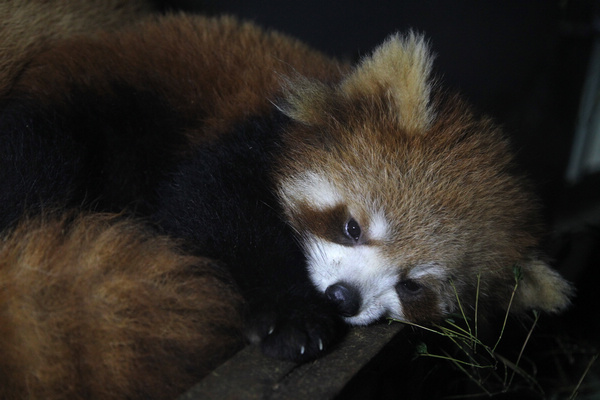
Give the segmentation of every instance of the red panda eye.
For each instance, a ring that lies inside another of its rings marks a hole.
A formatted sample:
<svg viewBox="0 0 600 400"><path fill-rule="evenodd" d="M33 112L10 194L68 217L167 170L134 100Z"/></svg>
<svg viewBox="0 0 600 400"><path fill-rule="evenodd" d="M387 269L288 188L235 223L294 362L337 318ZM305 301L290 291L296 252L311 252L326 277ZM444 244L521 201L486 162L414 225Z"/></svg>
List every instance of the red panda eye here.
<svg viewBox="0 0 600 400"><path fill-rule="evenodd" d="M422 289L422 287L420 284L413 280L408 279L400 282L397 284L396 288L401 290L406 293L412 293L412 294L416 293Z"/></svg>
<svg viewBox="0 0 600 400"><path fill-rule="evenodd" d="M361 229L357 221L352 218L346 223L345 230L345 232L347 236L355 241L358 241L361 235Z"/></svg>

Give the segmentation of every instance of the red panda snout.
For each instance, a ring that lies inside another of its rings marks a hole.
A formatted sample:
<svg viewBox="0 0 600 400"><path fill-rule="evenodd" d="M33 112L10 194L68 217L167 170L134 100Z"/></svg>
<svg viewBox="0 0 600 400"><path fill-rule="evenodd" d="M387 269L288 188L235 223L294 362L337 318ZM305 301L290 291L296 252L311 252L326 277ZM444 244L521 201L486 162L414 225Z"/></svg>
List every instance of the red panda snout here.
<svg viewBox="0 0 600 400"><path fill-rule="evenodd" d="M354 316L358 313L362 301L361 298L360 292L354 285L342 282L340 282L329 286L325 291L325 295L337 306L340 313L343 317L350 317Z"/></svg>

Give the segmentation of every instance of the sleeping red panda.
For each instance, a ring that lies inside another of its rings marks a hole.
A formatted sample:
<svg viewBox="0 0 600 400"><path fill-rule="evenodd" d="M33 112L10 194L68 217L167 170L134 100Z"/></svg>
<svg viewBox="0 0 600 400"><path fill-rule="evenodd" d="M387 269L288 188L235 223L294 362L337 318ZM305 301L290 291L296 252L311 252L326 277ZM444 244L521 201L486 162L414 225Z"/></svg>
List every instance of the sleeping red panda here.
<svg viewBox="0 0 600 400"><path fill-rule="evenodd" d="M58 207L122 212L148 220L161 234L179 239L185 252L224 264L245 301L243 330L250 341L259 343L267 355L299 361L314 359L332 347L349 324L366 325L387 317L419 323L437 322L457 309L457 296L471 310L478 291L478 312L507 309L518 269L520 282L510 311L519 312L532 308L557 313L569 304L570 286L540 258L536 202L515 170L509 147L499 128L487 119L476 117L464 103L433 85L430 76L432 57L425 40L419 34L394 35L354 67L331 59L289 37L229 18L214 18L179 14L141 18L118 29L54 40L33 53L0 100L0 227L13 227L23 216ZM114 249L136 268L135 249ZM230 292L204 294L207 300L231 296ZM160 314L163 300L157 297L155 307ZM202 311L222 315L222 309Z"/></svg>

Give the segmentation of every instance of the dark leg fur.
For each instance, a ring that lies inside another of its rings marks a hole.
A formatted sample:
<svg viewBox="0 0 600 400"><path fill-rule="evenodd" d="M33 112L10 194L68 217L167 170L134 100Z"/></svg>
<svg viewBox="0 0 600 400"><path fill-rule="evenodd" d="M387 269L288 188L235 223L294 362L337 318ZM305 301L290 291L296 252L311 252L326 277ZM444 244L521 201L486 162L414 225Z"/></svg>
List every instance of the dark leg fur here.
<svg viewBox="0 0 600 400"><path fill-rule="evenodd" d="M43 208L53 208L59 205L71 205L69 200L82 196L75 193L77 172L82 169L83 160L80 156L83 149L73 141L64 139L60 130L64 122L58 114L42 111L34 102L14 102L5 106L1 112L0 119L0 229L3 229L17 221L26 209L29 214L36 214Z"/></svg>
<svg viewBox="0 0 600 400"><path fill-rule="evenodd" d="M248 302L248 315L247 334L251 341L260 341L264 352L272 356L300 361L313 358L321 354L343 331L343 325L334 308L312 285L305 267L304 256L290 227L282 218L282 213L273 192L271 164L279 145L277 134L287 122L281 114L267 118L257 118L239 127L210 146L199 149L193 158L181 164L171 180L161 190L161 203L155 219L169 234L183 237L194 252L225 261Z"/></svg>
<svg viewBox="0 0 600 400"><path fill-rule="evenodd" d="M271 356L301 361L316 357L329 347L342 332L344 325L333 307L313 286L308 277L302 252L290 227L285 222L274 195L271 177L271 163L278 148L278 133L287 122L281 115L254 119L224 135L218 140L197 150L193 157L183 157L184 129L189 133L193 125L182 122L154 93L116 85L112 94L100 95L87 90L73 89L68 104L57 106L37 105L31 101L15 100L7 103L2 115L2 170L6 172L1 179L0 186L13 189L3 192L2 213L4 227L15 220L25 209L29 212L59 205L78 206L99 211L120 211L127 207L138 215L151 216L161 229L172 236L183 238L191 252L219 260L227 266L247 301L247 335L253 341L260 341L264 351Z"/></svg>
<svg viewBox="0 0 600 400"><path fill-rule="evenodd" d="M115 83L112 93L101 95L89 89L74 88L69 91L69 101L64 104L44 105L26 98L15 98L5 101L0 119L0 185L3 189L1 196L0 228L7 226L26 209L31 213L42 207L75 206L101 211L121 211L126 208L147 215L155 199L156 186L163 175L174 164L177 153L183 151L183 121L176 118L154 93Z"/></svg>

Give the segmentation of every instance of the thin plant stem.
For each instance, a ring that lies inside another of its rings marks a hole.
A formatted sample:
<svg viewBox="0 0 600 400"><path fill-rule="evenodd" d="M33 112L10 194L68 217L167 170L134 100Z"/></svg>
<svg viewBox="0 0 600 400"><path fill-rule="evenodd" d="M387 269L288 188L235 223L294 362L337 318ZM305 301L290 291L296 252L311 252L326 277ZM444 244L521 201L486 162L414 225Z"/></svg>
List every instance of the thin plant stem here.
<svg viewBox="0 0 600 400"><path fill-rule="evenodd" d="M475 304L474 323L475 337L479 338L478 333L478 312L479 300L480 284L481 272L480 270L477 274L477 282L476 291Z"/></svg>
<svg viewBox="0 0 600 400"><path fill-rule="evenodd" d="M521 348L515 364L517 367L519 364L525 349L531 337L532 333L536 326L539 319L539 312L538 312L534 310L533 314L534 314L535 318L531 327L528 332L527 336ZM508 383L508 387L510 387L514 378L516 371L513 371L513 372L510 379Z"/></svg>
<svg viewBox="0 0 600 400"><path fill-rule="evenodd" d="M415 327L443 336L448 336L443 333L434 329L421 325L408 321L397 319L391 319L394 321L400 322L400 323Z"/></svg>
<svg viewBox="0 0 600 400"><path fill-rule="evenodd" d="M473 363L472 363L454 358L452 356L446 355L447 356L442 355L427 353L422 353L421 356L434 358L441 359L448 361L450 361L456 364L460 364L475 368L482 369L486 369L493 368L493 366L491 365L484 365Z"/></svg>
<svg viewBox="0 0 600 400"><path fill-rule="evenodd" d="M575 399L578 394L579 390L584 379L590 370L592 366L598 358L599 354L597 353L592 357L585 370L583 374L579 380L576 386L569 397L569 400L571 400Z"/></svg>
<svg viewBox="0 0 600 400"><path fill-rule="evenodd" d="M454 323L446 319L446 323L456 329L454 331L444 327L440 326L438 326L438 328L445 332L450 332L456 336L460 336L465 338L467 339L471 339L475 338L470 331L468 331Z"/></svg>
<svg viewBox="0 0 600 400"><path fill-rule="evenodd" d="M486 395L491 396L491 394L485 387L481 382L479 379L477 379L470 374L464 367L461 363L457 362L459 360L457 360L450 358L453 362L457 368L458 368L471 380L484 391Z"/></svg>
<svg viewBox="0 0 600 400"><path fill-rule="evenodd" d="M539 384L536 379L512 362L500 354L496 354L496 357L507 367L519 373L520 376L524 378L537 388L538 391L543 394L544 392ZM508 389L508 387L505 387L506 392Z"/></svg>
<svg viewBox="0 0 600 400"><path fill-rule="evenodd" d="M518 287L519 282L516 278L515 280L515 284L513 288L507 309L505 314L503 323L501 329L500 334L495 344L492 349L494 353L501 340L506 326L509 314L516 291Z"/></svg>
<svg viewBox="0 0 600 400"><path fill-rule="evenodd" d="M462 304L459 297L458 292L455 286L453 281L449 281L452 286L455 293L455 295L459 309L468 329L469 334L472 338L472 331L469 322L463 309Z"/></svg>

